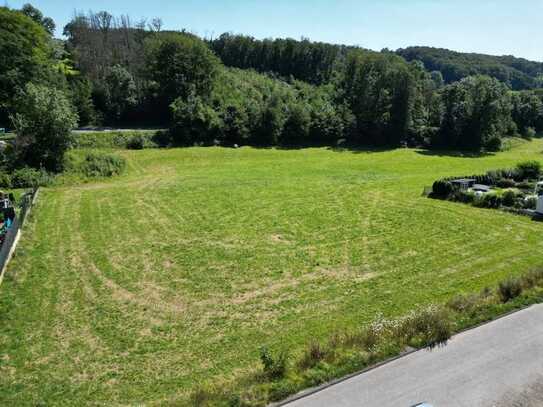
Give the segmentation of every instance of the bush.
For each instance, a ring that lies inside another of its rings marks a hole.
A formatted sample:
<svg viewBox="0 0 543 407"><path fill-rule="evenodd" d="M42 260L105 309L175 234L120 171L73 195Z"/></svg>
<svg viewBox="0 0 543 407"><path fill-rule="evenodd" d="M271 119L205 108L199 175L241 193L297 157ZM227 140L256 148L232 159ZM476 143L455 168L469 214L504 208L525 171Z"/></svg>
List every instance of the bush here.
<svg viewBox="0 0 543 407"><path fill-rule="evenodd" d="M264 372L269 379L274 380L280 379L284 377L287 369L288 356L286 352L281 352L276 356L272 354L268 348L262 347L260 351L260 359L263 366Z"/></svg>
<svg viewBox="0 0 543 407"><path fill-rule="evenodd" d="M510 278L500 283L498 289L498 294L500 298L501 302L505 303L521 295L523 289L521 280L519 279Z"/></svg>
<svg viewBox="0 0 543 407"><path fill-rule="evenodd" d="M135 135L128 141L126 146L128 149L135 150L141 150L145 148L145 146L146 140L144 136L140 135Z"/></svg>
<svg viewBox="0 0 543 407"><path fill-rule="evenodd" d="M417 312L413 312L406 317L400 320L395 327L395 334L398 338L402 338L407 343L416 342L417 345L422 344L426 346L433 347L439 346L444 344L451 338L453 329L450 314L445 308L436 306L430 306Z"/></svg>
<svg viewBox="0 0 543 407"><path fill-rule="evenodd" d="M516 185L514 179L508 178L500 178L496 183L497 186L501 188L514 188Z"/></svg>
<svg viewBox="0 0 543 407"><path fill-rule="evenodd" d="M511 207L515 206L517 195L515 191L511 190L507 190L503 193L502 198L502 203L504 206Z"/></svg>
<svg viewBox="0 0 543 407"><path fill-rule="evenodd" d="M38 170L31 168L26 167L14 171L11 176L11 182L12 188L32 188L40 186L44 186L49 185L52 181L52 177L44 170Z"/></svg>
<svg viewBox="0 0 543 407"><path fill-rule="evenodd" d="M6 173L0 173L0 187L10 189L8 188L12 188L12 183L10 175Z"/></svg>
<svg viewBox="0 0 543 407"><path fill-rule="evenodd" d="M529 272L521 277L520 279L523 289L530 289L534 287L539 286L543 280L543 269L537 269Z"/></svg>
<svg viewBox="0 0 543 407"><path fill-rule="evenodd" d="M474 205L481 208L490 208L494 209L499 208L502 204L502 198L499 196L493 193L487 193L482 196L474 200Z"/></svg>
<svg viewBox="0 0 543 407"><path fill-rule="evenodd" d="M536 130L532 127L527 127L524 132L523 131L522 137L528 140L530 140L537 136Z"/></svg>
<svg viewBox="0 0 543 407"><path fill-rule="evenodd" d="M457 295L447 302L447 307L454 311L461 313L473 310L477 306L479 301L481 297L476 295Z"/></svg>
<svg viewBox="0 0 543 407"><path fill-rule="evenodd" d="M72 148L88 148L96 149L100 148L139 149L142 144L143 148L151 148L161 145L161 137L162 133L151 130L146 131L115 131L107 132L93 131L74 134L71 145Z"/></svg>
<svg viewBox="0 0 543 407"><path fill-rule="evenodd" d="M301 359L299 363L300 368L305 369L312 368L325 358L328 352L319 342L314 341L309 344Z"/></svg>
<svg viewBox="0 0 543 407"><path fill-rule="evenodd" d="M89 152L83 157L82 161L74 164L72 170L87 177L110 177L120 175L125 170L126 164L125 159L116 155L97 152Z"/></svg>
<svg viewBox="0 0 543 407"><path fill-rule="evenodd" d="M524 209L536 210L537 204L538 199L532 195L524 200L523 205Z"/></svg>
<svg viewBox="0 0 543 407"><path fill-rule="evenodd" d="M452 200L459 202L465 203L470 204L468 203L473 203L475 200L475 195L472 191L458 190L460 191L455 191L452 196Z"/></svg>
<svg viewBox="0 0 543 407"><path fill-rule="evenodd" d="M453 186L449 181L439 180L435 182L434 183L432 189L432 196L434 197L446 199L447 198L452 194L454 190Z"/></svg>
<svg viewBox="0 0 543 407"><path fill-rule="evenodd" d="M45 167L48 171L61 171L64 155L70 145L71 131L77 124L78 117L66 95L61 91L52 86L36 85L29 83L19 97L17 103L16 113L12 118L16 131L16 152L18 160L26 165L36 168Z"/></svg>
<svg viewBox="0 0 543 407"><path fill-rule="evenodd" d="M519 172L519 178L522 180L530 179L534 180L539 178L541 174L541 162L533 160L535 161L526 161L518 164L517 169Z"/></svg>

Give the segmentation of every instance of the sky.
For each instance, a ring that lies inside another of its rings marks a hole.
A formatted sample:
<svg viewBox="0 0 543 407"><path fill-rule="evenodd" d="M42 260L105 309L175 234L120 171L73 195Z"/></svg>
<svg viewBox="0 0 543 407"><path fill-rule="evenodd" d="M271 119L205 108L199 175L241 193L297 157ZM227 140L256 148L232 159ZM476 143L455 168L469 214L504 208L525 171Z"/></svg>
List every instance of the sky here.
<svg viewBox="0 0 543 407"><path fill-rule="evenodd" d="M127 14L134 20L157 17L163 19L164 29L186 29L201 36L215 37L224 32L247 34L257 38L306 37L312 40L360 46L376 50L385 48L394 49L417 45L440 47L465 52L476 52L497 55L513 55L543 62L543 0L382 0L378 1L356 0L132 0L1 0L13 8L19 8L28 1L57 22L57 35L61 35L63 26L69 21L76 11L98 11L105 10L115 15Z"/></svg>

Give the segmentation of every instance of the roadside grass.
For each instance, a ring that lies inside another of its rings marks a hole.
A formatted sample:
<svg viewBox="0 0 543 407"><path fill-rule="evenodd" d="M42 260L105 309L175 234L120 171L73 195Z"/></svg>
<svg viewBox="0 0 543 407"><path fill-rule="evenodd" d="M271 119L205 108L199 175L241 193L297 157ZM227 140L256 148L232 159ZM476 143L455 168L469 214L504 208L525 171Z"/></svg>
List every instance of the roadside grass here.
<svg viewBox="0 0 543 407"><path fill-rule="evenodd" d="M541 158L543 140L534 140L502 153L477 157L427 153L408 149L379 152L356 151L198 148L117 152L128 161L125 175L80 185L62 185L44 189L0 292L0 405L43 404L187 404L202 383L218 385L259 373L262 346L274 356L287 349L291 355L303 355L309 342L324 344L337 332L357 331L380 316L390 321L435 303L446 303L457 295L475 293L541 265L543 225L524 217L421 197L423 188L441 177L513 166L520 161ZM314 347L304 363L317 366L330 355ZM343 373L340 369L319 374L315 382ZM358 366L337 364L346 372ZM513 306L522 296L499 307Z"/></svg>

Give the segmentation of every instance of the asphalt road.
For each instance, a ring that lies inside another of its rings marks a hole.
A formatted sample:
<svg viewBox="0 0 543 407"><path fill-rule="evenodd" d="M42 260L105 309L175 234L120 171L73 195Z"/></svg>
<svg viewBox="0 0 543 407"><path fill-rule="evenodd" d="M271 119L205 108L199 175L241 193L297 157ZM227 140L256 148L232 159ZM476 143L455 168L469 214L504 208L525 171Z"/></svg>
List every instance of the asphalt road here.
<svg viewBox="0 0 543 407"><path fill-rule="evenodd" d="M436 407L497 407L514 406L522 407L543 406L543 305L537 305L454 337L445 347L434 350L424 350L416 352L370 371L342 382L309 396L290 403L287 407L404 407L409 407L425 401Z"/></svg>

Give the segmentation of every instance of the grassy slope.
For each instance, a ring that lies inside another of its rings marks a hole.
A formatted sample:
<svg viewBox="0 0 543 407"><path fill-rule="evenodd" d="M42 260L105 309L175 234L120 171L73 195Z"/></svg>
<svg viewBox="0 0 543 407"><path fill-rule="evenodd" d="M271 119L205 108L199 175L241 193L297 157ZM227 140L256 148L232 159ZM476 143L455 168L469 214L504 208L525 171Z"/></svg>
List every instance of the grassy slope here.
<svg viewBox="0 0 543 407"><path fill-rule="evenodd" d="M419 305L443 301L458 292L470 292L541 263L543 224L534 223L528 218L420 197L423 188L443 175L462 175L515 164L518 160L541 158L542 142L538 140L494 156L471 158L431 155L411 150L380 152L336 152L320 149L294 151L204 148L123 152L129 160L129 174L107 182L45 190L0 293L0 404L80 404L92 401L122 403L177 402L200 381L257 365L258 346L265 345L296 350L313 337L328 337L334 330L358 326L372 320L379 312L387 316L399 315Z"/></svg>

